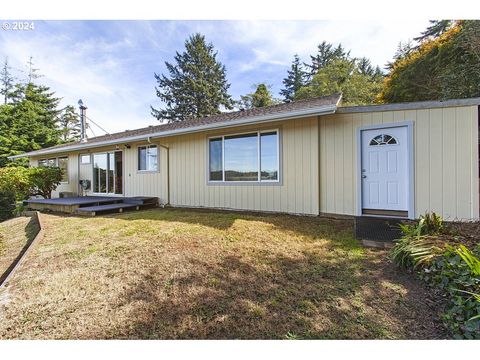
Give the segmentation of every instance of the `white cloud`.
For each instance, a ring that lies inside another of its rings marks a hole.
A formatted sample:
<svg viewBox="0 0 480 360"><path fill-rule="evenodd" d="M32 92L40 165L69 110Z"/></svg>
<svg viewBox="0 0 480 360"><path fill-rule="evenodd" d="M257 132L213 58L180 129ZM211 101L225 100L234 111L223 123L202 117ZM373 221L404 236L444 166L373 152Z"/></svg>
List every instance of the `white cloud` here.
<svg viewBox="0 0 480 360"><path fill-rule="evenodd" d="M111 132L145 126L157 122L149 113L149 108L145 101L153 100L154 92L150 91L152 97L145 99L145 94L132 79L124 63L124 59L116 54L121 51L127 54L132 48L131 42L127 39L121 39L117 42L109 42L105 40L87 39L81 42L77 42L66 36L57 36L50 34L44 34L21 39L12 37L4 37L0 43L0 55L8 56L10 62L16 68L24 68L26 62L31 55L35 64L45 76L38 80L55 91L57 96L62 97L61 106L70 104L75 106L80 97L88 107L88 116ZM97 130L97 135L102 133Z"/></svg>
<svg viewBox="0 0 480 360"><path fill-rule="evenodd" d="M309 55L315 52L317 45L324 40L334 44L342 43L346 49L352 49L352 56L359 57L367 56L377 65L382 66L391 59L395 52L398 42L410 40L428 25L428 20L396 21L353 21L340 20L336 21L252 21L232 22L229 39L234 39L237 43L250 47L256 56L249 64L256 64L263 63L288 65L296 52L305 61L309 60ZM251 68L247 64L245 68Z"/></svg>
<svg viewBox="0 0 480 360"><path fill-rule="evenodd" d="M427 25L427 20L396 21L236 21L232 22L210 21L161 21L157 22L137 21L92 23L88 22L47 22L30 34L0 33L0 57L7 56L16 68L23 67L29 57L33 56L35 64L45 76L41 80L63 98L62 105L75 104L81 97L89 109L87 115L111 132L141 127L157 123L150 113L150 104L158 106L159 102L154 93L155 81L152 74L164 72L164 60L171 61L176 51L182 51L185 38L196 31L205 34L208 41L212 41L219 53L218 58L226 65L228 77L232 84L232 92L236 96L250 92L252 84L262 82L274 85L274 92L278 91L282 80L294 54L298 53L304 62L309 60L309 55L314 53L318 44L323 40L334 43L342 43L356 57L367 56L375 64L383 67L392 57L399 41L405 41L419 34Z"/></svg>

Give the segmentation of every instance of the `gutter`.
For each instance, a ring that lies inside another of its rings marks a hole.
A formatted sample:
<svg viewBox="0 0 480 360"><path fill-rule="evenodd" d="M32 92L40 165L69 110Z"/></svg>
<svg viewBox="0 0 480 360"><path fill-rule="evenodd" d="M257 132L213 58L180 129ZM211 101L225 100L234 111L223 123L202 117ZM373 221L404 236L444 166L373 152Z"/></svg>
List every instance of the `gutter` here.
<svg viewBox="0 0 480 360"><path fill-rule="evenodd" d="M153 133L126 137L110 140L88 143L88 142L68 147L60 148L46 149L7 157L11 160L26 157L62 153L80 150L95 148L103 146L114 145L131 142L143 141L149 138L159 138L205 131L233 127L241 125L245 125L278 121L307 117L315 115L325 115L335 113L338 105L341 100L341 96L336 104L328 105L312 108L294 111L281 114L272 114L223 122L202 125Z"/></svg>

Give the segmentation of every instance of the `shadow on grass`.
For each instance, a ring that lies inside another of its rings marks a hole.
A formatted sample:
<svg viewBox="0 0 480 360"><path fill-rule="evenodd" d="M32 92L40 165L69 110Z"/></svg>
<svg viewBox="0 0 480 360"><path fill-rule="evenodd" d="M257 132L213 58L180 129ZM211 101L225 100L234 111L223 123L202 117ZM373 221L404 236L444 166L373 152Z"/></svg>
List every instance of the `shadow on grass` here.
<svg viewBox="0 0 480 360"><path fill-rule="evenodd" d="M362 257L327 259L312 252L304 252L303 256L295 258L262 255L253 262L240 256L230 255L213 264L194 259L191 266L194 270L185 275L166 279L153 267L139 283L127 284L127 290L119 298L119 306L131 307L130 321L119 328L109 329L107 333L98 334L99 338L158 339L353 339L374 338L434 338L439 337L434 323L424 319L431 315L414 283L386 268L384 261L365 261ZM384 280L407 287L407 295L400 296L390 288L381 285Z"/></svg>
<svg viewBox="0 0 480 360"><path fill-rule="evenodd" d="M25 237L27 241L17 256L6 270L1 274L0 279L0 283L1 285L15 267L29 247L35 238L38 233L40 229L40 225L36 216L31 216L30 219L25 228Z"/></svg>
<svg viewBox="0 0 480 360"><path fill-rule="evenodd" d="M281 230L308 237L313 240L323 239L322 238L330 240L334 246L349 250L360 247L360 243L353 238L353 219L337 219L314 216L298 216L287 214L281 214L224 210L200 209L191 209L172 208L168 209L157 209L131 212L109 215L108 217L112 217L124 220L147 220L159 223L165 221L173 221L188 224L209 227L219 230L228 230L237 220L252 221L258 221L270 224L276 228Z"/></svg>

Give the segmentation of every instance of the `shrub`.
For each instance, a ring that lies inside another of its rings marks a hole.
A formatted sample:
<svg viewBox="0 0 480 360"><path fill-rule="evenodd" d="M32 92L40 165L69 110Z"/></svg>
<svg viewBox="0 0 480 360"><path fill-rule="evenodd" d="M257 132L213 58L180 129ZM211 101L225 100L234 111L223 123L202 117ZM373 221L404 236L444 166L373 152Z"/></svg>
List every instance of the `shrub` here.
<svg viewBox="0 0 480 360"><path fill-rule="evenodd" d="M51 194L56 188L62 180L62 170L57 167L36 167L32 168L29 168L30 185L29 190L29 196L35 196L39 195L47 199L51 199Z"/></svg>
<svg viewBox="0 0 480 360"><path fill-rule="evenodd" d="M430 265L422 269L419 273L421 279L431 286L439 289L445 298L446 302L445 312L443 318L446 327L451 331L455 338L480 339L480 303L475 295L480 291L480 280L479 276L473 274L469 266L458 253L458 249L449 246L446 251L440 256L434 259Z"/></svg>
<svg viewBox="0 0 480 360"><path fill-rule="evenodd" d="M415 237L405 236L397 241L390 254L391 259L398 265L408 269L414 269L421 265L427 264L430 262L443 251L443 244L439 243L436 239L428 236L419 236Z"/></svg>
<svg viewBox="0 0 480 360"><path fill-rule="evenodd" d="M51 198L51 193L60 183L62 179L62 169L55 167L38 167L33 168L15 167L10 167L6 168L0 168L0 222L14 216L21 208L21 203L17 209L17 203L21 202L31 196L41 195L45 198Z"/></svg>
<svg viewBox="0 0 480 360"><path fill-rule="evenodd" d="M442 317L447 328L451 331L455 338L480 339L480 260L478 256L480 252L480 246L477 242L474 252L470 250L462 244L458 244L460 240L458 235L454 236L451 227L445 225L440 217L434 214L424 214L417 223L401 226L403 236L396 243L390 254L392 260L397 264L417 273L421 279L433 289L437 290L445 300L446 304L444 313Z"/></svg>
<svg viewBox="0 0 480 360"><path fill-rule="evenodd" d="M406 268L415 268L420 265L428 263L445 249L445 243L440 235L448 233L448 229L444 225L442 218L434 213L430 214L426 213L425 215L421 216L418 222L413 224L401 224L400 228L403 234L402 238L397 241L390 254L391 258L396 264Z"/></svg>
<svg viewBox="0 0 480 360"><path fill-rule="evenodd" d="M12 191L0 190L0 221L3 221L8 219L14 216L15 208L15 193Z"/></svg>

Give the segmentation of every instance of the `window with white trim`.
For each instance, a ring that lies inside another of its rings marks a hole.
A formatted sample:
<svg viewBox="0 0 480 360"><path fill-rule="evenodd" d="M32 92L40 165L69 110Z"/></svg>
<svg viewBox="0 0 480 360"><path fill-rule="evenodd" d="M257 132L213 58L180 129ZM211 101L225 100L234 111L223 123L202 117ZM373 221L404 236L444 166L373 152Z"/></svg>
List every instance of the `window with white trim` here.
<svg viewBox="0 0 480 360"><path fill-rule="evenodd" d="M208 178L210 182L279 182L279 137L278 130L269 130L233 135L215 137L209 138L209 171Z"/></svg>
<svg viewBox="0 0 480 360"><path fill-rule="evenodd" d="M80 164L82 165L91 164L91 155L89 154L81 154L80 157Z"/></svg>
<svg viewBox="0 0 480 360"><path fill-rule="evenodd" d="M148 145L144 146L138 146L138 171L158 171L158 147L155 145Z"/></svg>
<svg viewBox="0 0 480 360"><path fill-rule="evenodd" d="M62 171L62 178L61 182L64 183L68 183L69 179L68 174L68 158L69 157L66 156L62 157L54 158L42 159L38 160L38 166L41 167L59 167Z"/></svg>

